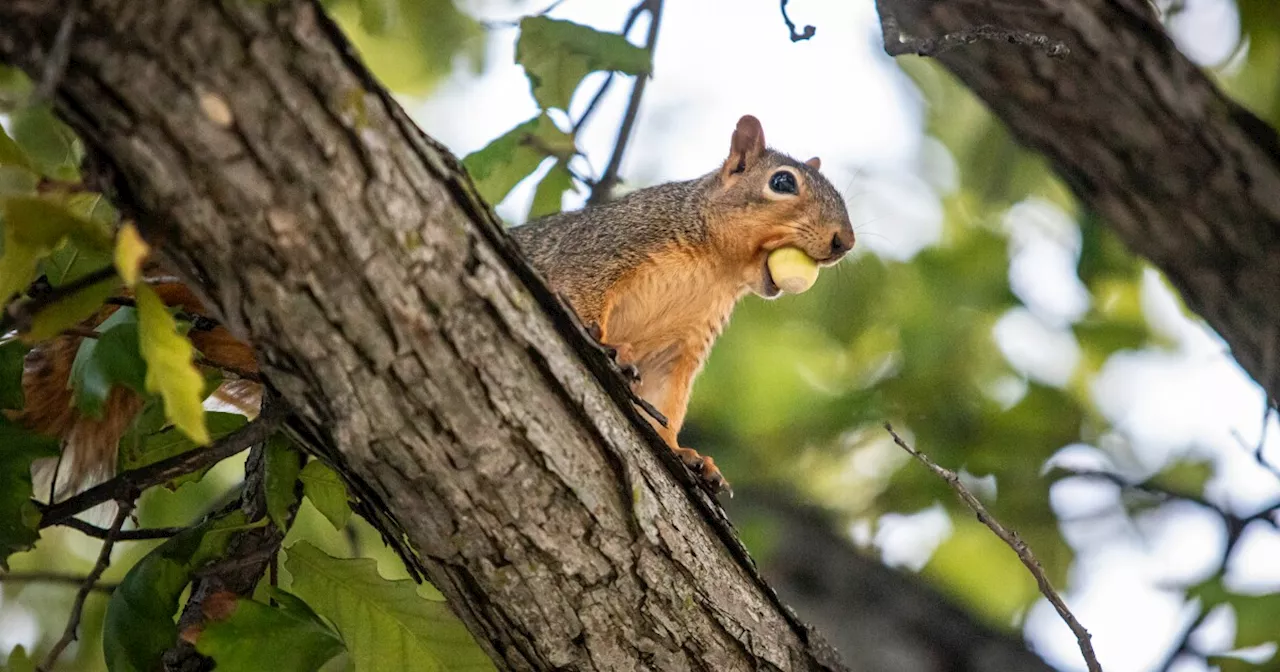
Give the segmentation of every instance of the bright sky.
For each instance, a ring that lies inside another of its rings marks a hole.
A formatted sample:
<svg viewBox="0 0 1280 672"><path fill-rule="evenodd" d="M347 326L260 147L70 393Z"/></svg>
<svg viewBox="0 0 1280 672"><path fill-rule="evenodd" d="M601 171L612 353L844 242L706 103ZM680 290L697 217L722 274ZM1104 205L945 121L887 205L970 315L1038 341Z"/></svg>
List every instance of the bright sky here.
<svg viewBox="0 0 1280 672"><path fill-rule="evenodd" d="M939 236L942 214L933 187L954 183L954 168L944 150L921 134L924 101L880 49L878 23L871 0L852 2L801 0L790 4L793 21L819 28L813 41L791 44L775 2L707 1L666 3L654 72L622 172L642 184L693 177L713 169L723 157L734 122L744 112L760 117L770 144L800 157L818 155L848 199L862 245L883 255L906 259ZM1080 446L1063 451L1064 462L1120 469L1140 477L1171 455L1189 451L1213 455L1219 468L1209 495L1244 512L1280 494L1276 480L1259 469L1231 433L1257 441L1263 401L1260 391L1224 353L1223 343L1205 329L1183 318L1155 274L1150 274L1144 298L1150 319L1180 345L1173 353L1137 353L1112 359L1096 381L1094 395L1107 416L1132 439L1130 464L1119 464L1097 449ZM1050 494L1064 518L1081 517L1063 529L1080 554L1066 597L1089 631L1108 672L1144 671L1158 664L1190 614L1176 590L1162 589L1162 583L1201 581L1214 567L1224 539L1215 517L1191 507L1130 520L1121 513L1116 487L1064 482ZM1030 377L1057 384L1071 375L1079 350L1065 325L1088 307L1089 298L1074 273L1079 240L1072 222L1049 204L1029 202L1016 207L1005 219L1016 241L1010 280L1030 309L1011 312L996 326L997 339L1010 361ZM472 151L536 113L523 71L513 63L515 30L492 33L488 69L482 77L458 76L427 104L410 106L423 127L461 154ZM1218 62L1232 50L1239 21L1230 0L1191 0L1173 28L1181 48L1202 64ZM883 525L876 538L889 562L918 567L951 527L936 507ZM1280 548L1280 535L1261 526L1248 532L1232 575L1232 585L1255 590L1280 589L1280 572L1270 560ZM1027 637L1042 655L1061 669L1085 669L1073 636L1043 600L1027 616ZM596 175L607 161L629 86L615 86L582 143ZM631 0L568 0L551 15L617 31L631 4ZM1196 645L1219 651L1235 630L1230 612L1216 615ZM494 19L514 18L547 2L475 2L477 14ZM516 221L533 195L529 180L498 210ZM575 97L575 117L595 90L598 79L590 79ZM1182 672L1205 668L1191 663L1174 668ZM579 207L580 197L566 199L566 207Z"/></svg>

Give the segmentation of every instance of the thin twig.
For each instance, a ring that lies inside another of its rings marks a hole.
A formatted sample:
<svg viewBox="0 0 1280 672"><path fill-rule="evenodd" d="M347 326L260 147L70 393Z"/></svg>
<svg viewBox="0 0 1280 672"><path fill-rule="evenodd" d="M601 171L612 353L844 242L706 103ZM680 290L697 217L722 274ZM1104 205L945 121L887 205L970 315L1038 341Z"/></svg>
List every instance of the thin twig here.
<svg viewBox="0 0 1280 672"><path fill-rule="evenodd" d="M0 583L60 583L81 586L85 584L87 579L86 575L58 572L11 572L0 575ZM91 590L107 593L112 592L120 584L112 582L91 582Z"/></svg>
<svg viewBox="0 0 1280 672"><path fill-rule="evenodd" d="M787 6L790 0L781 0L780 7L783 19L790 33L790 39L793 43L810 39L816 34L816 28L812 25L806 25L802 31L796 31L796 25L789 17L787 11Z"/></svg>
<svg viewBox="0 0 1280 672"><path fill-rule="evenodd" d="M609 200L613 189L618 182L618 173L634 125L637 117L641 101L650 74L636 76L628 104L615 144L613 152L604 172L593 188L588 200L588 204L599 204ZM643 3L650 16L645 46L652 60L654 53L662 15L663 0L647 0Z"/></svg>
<svg viewBox="0 0 1280 672"><path fill-rule="evenodd" d="M1180 635L1175 646L1171 649L1161 664L1154 668L1158 672L1169 672L1182 654L1194 651L1191 640L1208 615L1208 610L1201 609L1197 616L1189 622Z"/></svg>
<svg viewBox="0 0 1280 672"><path fill-rule="evenodd" d="M116 541L132 541L162 539L171 537L189 528L181 527L167 527L163 528L147 528L121 531L116 536ZM88 536L99 539L105 539L110 532L108 529L96 526L75 517L62 521L60 525L74 529Z"/></svg>
<svg viewBox="0 0 1280 672"><path fill-rule="evenodd" d="M982 25L949 33L933 38L914 38L903 33L896 17L888 10L885 0L876 0L876 7L881 20L882 34L885 50L890 56L913 55L932 57L951 49L981 41L1003 41L1012 44L1037 48L1052 58L1062 58L1070 54L1070 50L1064 42L1050 38L1046 35L1029 31L1006 29L990 25Z"/></svg>
<svg viewBox="0 0 1280 672"><path fill-rule="evenodd" d="M616 71L610 71L605 80L589 102L587 107L571 128L575 135L585 124L596 110L598 105L612 84L616 75ZM628 36L638 18L644 11L649 0L643 0L631 9L620 33L624 38Z"/></svg>
<svg viewBox="0 0 1280 672"><path fill-rule="evenodd" d="M66 284L40 293L26 300L19 299L8 304L0 321L0 334L6 333L15 328L24 331L29 328L31 319L42 309L81 290L109 279L116 275L115 266L108 266L91 272Z"/></svg>
<svg viewBox="0 0 1280 672"><path fill-rule="evenodd" d="M1264 410L1262 415L1259 439L1255 445L1251 446L1238 431L1232 428L1231 433L1241 447L1250 450L1255 462L1274 477L1280 480L1280 468L1269 460L1264 454L1270 418L1275 409L1273 400L1268 396L1264 401Z"/></svg>
<svg viewBox="0 0 1280 672"><path fill-rule="evenodd" d="M66 628L61 638L51 649L41 665L37 668L37 672L49 672L61 654L70 643L77 639L77 633L85 601L110 562L111 553L118 533L134 508L134 499L122 499L117 502L118 510L110 531L103 543L98 559L94 567L85 578L76 596Z"/></svg>
<svg viewBox="0 0 1280 672"><path fill-rule="evenodd" d="M86 510L110 500L126 499L146 489L215 464L267 439L278 428L286 414L279 404L239 429L206 446L171 457L141 468L125 472L99 485L58 503L43 507L40 528L60 524Z"/></svg>
<svg viewBox="0 0 1280 672"><path fill-rule="evenodd" d="M210 331L220 325L216 319L203 315L181 311L173 313L173 317L177 320L189 322L192 326L192 330L199 331ZM136 299L128 297L110 297L104 303L123 307L132 307L136 308Z"/></svg>
<svg viewBox="0 0 1280 672"><path fill-rule="evenodd" d="M481 27L486 30L505 28L519 27L520 19L513 19L511 20L483 20L478 22ZM555 0L546 8L535 14L537 16L542 16L548 14L562 4L566 0Z"/></svg>
<svg viewBox="0 0 1280 672"><path fill-rule="evenodd" d="M962 502L976 514L977 518L1011 548L1036 580L1041 594L1048 600L1075 635L1080 649L1090 672L1101 672L1102 668L1092 647L1090 634L1079 622L1053 587L1044 570L1029 547L1015 531L1006 528L988 512L984 506L962 483L958 474L935 463L925 455L909 446L894 430L887 421L884 425L895 443L949 484Z"/></svg>

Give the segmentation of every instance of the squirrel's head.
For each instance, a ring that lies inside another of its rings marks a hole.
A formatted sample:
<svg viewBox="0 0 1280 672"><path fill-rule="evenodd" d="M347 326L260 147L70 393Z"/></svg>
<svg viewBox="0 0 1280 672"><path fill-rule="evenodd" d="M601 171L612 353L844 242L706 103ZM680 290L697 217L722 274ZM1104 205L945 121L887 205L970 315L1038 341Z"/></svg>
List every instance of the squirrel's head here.
<svg viewBox="0 0 1280 672"><path fill-rule="evenodd" d="M817 156L801 163L784 154L767 148L761 124L754 116L746 115L739 120L733 134L728 158L713 177L714 185L710 209L711 231L718 248L739 270L747 287L762 297L775 299L780 293L767 268L767 254L776 249L789 246L797 247L822 266L835 264L854 246L855 238L844 201L832 184L819 173L820 161Z"/></svg>

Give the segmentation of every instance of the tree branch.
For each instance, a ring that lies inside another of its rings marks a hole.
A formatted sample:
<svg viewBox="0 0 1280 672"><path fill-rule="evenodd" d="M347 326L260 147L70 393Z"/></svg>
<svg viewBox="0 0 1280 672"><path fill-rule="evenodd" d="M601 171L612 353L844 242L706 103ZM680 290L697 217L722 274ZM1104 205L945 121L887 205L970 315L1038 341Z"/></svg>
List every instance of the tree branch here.
<svg viewBox="0 0 1280 672"><path fill-rule="evenodd" d="M1102 672L1091 642L1091 636L1065 604L1065 602L1053 587L1044 570L1029 547L1016 532L1005 527L987 511L984 505L964 485L956 473L940 466L922 453L911 447L897 434L889 423L885 423L885 428L896 444L944 480L956 493L960 500L976 514L978 519L1011 548L1035 579L1041 593L1055 609L1077 638L1078 645L1090 672Z"/></svg>
<svg viewBox="0 0 1280 672"><path fill-rule="evenodd" d="M37 571L31 572L12 572L0 574L0 583L24 583L29 582L69 584L79 586L90 585L91 590L100 592L109 593L118 587L117 583L94 581L88 581L88 576L61 572ZM123 540L117 536L116 541Z"/></svg>
<svg viewBox="0 0 1280 672"><path fill-rule="evenodd" d="M969 45L981 41L995 41L1040 49L1049 57L1062 58L1070 54L1070 50L1062 41L1052 39L1045 35L1028 31L1004 29L993 25L981 25L955 31L933 38L915 38L903 34L896 18L884 9L888 0L877 0L877 7L880 13L884 47L889 56L912 55L932 57L960 46ZM784 9L787 0L783 0Z"/></svg>
<svg viewBox="0 0 1280 672"><path fill-rule="evenodd" d="M163 539L171 537L186 529L182 527L167 527L163 528L149 528L119 531L115 536L116 541L129 541ZM110 530L90 524L78 518L71 517L63 520L58 524L62 526L71 528L93 538L105 540L110 533Z"/></svg>
<svg viewBox="0 0 1280 672"><path fill-rule="evenodd" d="M644 91L651 74L636 77L611 157L603 174L593 187L587 203L596 204L608 201L612 196L612 191L619 181L619 172L624 154L637 116ZM644 0L643 4L650 17L645 47L652 59L655 52L656 42L660 25L664 0Z"/></svg>
<svg viewBox="0 0 1280 672"><path fill-rule="evenodd" d="M102 545L99 556L93 568L83 581L74 601L67 625L62 636L52 647L41 665L37 667L37 672L49 672L67 646L76 639L85 601L110 563L111 554L117 535L133 510L134 506L133 498L117 501L118 507L115 519Z"/></svg>
<svg viewBox="0 0 1280 672"><path fill-rule="evenodd" d="M614 668L843 670L834 651L786 608L764 582L723 514L630 401L629 389L521 256L452 154L417 129L390 95L379 87L317 3L300 0L254 3L171 0L139 7L126 0L98 0L85 6L95 30L78 36L57 99L57 110L82 136L93 162L114 178L108 194L185 277L197 279L223 325L253 337L264 377L295 410L287 426L343 474L363 511L416 571L424 572L502 669ZM0 59L37 69L60 14L55 2L0 2ZM223 98L231 115L206 116L199 95ZM353 94L363 96L359 120L348 113Z"/></svg>
<svg viewBox="0 0 1280 672"><path fill-rule="evenodd" d="M1271 127L1222 93L1199 67L1189 61L1167 35L1149 2L1140 1L1026 0L1010 11L1008 4L960 0L876 0L882 24L913 36L933 38L993 24L1015 33L1049 34L1071 49L1072 58L1051 58L1040 49L1015 49L986 40L937 54L936 60L976 94L1022 144L1045 155L1059 176L1087 208L1095 212L1136 253L1158 266L1192 311L1203 317L1228 344L1239 365L1273 398L1280 398L1280 298L1280 139ZM887 48L895 47L886 31Z"/></svg>
<svg viewBox="0 0 1280 672"><path fill-rule="evenodd" d="M61 524L88 509L111 500L132 500L143 490L217 463L263 441L278 428L286 415L284 410L277 408L261 415L237 430L206 446L171 457L141 468L124 472L105 482L60 502L40 506L42 513L40 528Z"/></svg>

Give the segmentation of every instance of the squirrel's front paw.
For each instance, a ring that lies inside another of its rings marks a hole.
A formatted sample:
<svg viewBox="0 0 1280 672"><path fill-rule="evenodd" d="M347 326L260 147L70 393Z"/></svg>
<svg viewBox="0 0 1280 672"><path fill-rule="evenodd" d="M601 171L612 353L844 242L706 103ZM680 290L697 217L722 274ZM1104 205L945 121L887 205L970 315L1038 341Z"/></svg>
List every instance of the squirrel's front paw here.
<svg viewBox="0 0 1280 672"><path fill-rule="evenodd" d="M592 322L587 328L588 334L614 363L625 378L632 383L640 383L640 376L638 368L632 362L632 353L628 344L614 345L604 343L602 339L602 330L598 322Z"/></svg>
<svg viewBox="0 0 1280 672"><path fill-rule="evenodd" d="M683 463L699 477L703 483L709 487L713 493L726 492L732 499L733 491L730 485L718 468L711 457L702 455L690 448L677 447L673 449Z"/></svg>

